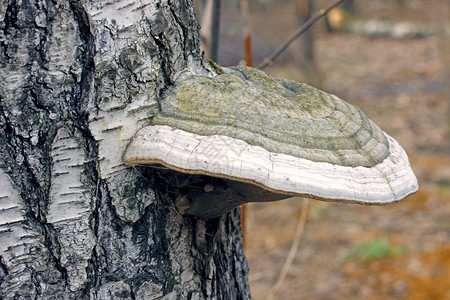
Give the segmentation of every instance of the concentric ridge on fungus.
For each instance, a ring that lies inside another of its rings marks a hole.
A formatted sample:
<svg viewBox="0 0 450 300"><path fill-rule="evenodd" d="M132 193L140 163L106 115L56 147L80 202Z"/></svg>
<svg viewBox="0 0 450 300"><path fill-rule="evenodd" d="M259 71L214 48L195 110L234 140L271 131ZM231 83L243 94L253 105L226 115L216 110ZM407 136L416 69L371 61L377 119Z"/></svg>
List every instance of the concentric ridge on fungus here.
<svg viewBox="0 0 450 300"><path fill-rule="evenodd" d="M325 162L345 166L374 166L386 158L389 152L387 139L378 126L368 119L362 111L333 95L328 94L306 84L282 79L275 79L261 71L246 67L239 67L232 70L233 74L224 74L213 78L207 77L191 76L183 80L174 87L161 102L161 113L154 118L153 123L157 125L166 125L201 135L224 135L245 141L251 145L261 146L268 151L290 155L318 162Z"/></svg>
<svg viewBox="0 0 450 300"><path fill-rule="evenodd" d="M407 155L398 143L367 118L361 110L334 96L302 83L273 78L261 71L246 67L225 69L226 74L210 77L185 75L177 81L175 85L166 91L165 97L161 101L161 111L152 119L152 124L139 130L127 148L123 157L124 164L161 164L183 173L208 175L252 184L279 195L303 195L330 201L351 202L366 204L386 204L401 200L417 190L417 181L410 167ZM227 194L226 189L217 192L219 202L226 202L242 192L234 194L226 201L220 197L220 193ZM242 201L264 201L264 199L248 199L256 195L249 192ZM206 201L214 195L207 194Z"/></svg>

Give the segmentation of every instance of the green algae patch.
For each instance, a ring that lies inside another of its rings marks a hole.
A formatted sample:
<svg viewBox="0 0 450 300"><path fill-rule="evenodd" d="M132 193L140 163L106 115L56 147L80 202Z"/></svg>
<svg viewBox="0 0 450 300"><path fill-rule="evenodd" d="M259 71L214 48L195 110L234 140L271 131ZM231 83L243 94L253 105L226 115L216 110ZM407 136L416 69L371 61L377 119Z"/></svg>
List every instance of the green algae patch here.
<svg viewBox="0 0 450 300"><path fill-rule="evenodd" d="M214 70L219 74L223 74L226 72L223 69L212 60L210 59L206 59L207 61Z"/></svg>

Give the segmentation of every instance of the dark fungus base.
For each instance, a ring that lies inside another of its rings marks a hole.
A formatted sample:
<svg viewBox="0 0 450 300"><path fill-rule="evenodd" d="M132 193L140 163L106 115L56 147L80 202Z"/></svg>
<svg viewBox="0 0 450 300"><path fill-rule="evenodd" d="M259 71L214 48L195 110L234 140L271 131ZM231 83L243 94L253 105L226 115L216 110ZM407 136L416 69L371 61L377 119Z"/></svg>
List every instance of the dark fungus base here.
<svg viewBox="0 0 450 300"><path fill-rule="evenodd" d="M252 202L264 202L275 201L285 199L291 197L288 195L278 194L262 189L259 187L251 184L220 178L205 175L187 174L182 173L172 170L160 165L145 166L150 167L156 174L159 179L167 186L169 195L175 204L179 213L192 215L204 219L209 219L218 217L245 203Z"/></svg>

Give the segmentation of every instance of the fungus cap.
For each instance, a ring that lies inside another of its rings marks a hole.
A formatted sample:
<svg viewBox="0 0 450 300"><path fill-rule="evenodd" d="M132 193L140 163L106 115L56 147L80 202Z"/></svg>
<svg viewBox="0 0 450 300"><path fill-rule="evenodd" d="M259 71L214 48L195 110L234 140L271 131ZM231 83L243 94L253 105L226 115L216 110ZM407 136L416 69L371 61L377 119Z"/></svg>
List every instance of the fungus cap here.
<svg viewBox="0 0 450 300"><path fill-rule="evenodd" d="M161 111L152 119L152 124L139 130L126 149L123 158L124 164L161 164L180 172L214 176L249 183L278 194L307 196L328 201L351 202L365 204L386 204L400 200L417 191L417 181L410 167L407 155L398 143L367 118L362 111L333 95L328 94L305 84L281 79L274 79L265 73L248 67L237 67L232 69L226 69L226 73L215 77L185 76L166 92L161 102Z"/></svg>

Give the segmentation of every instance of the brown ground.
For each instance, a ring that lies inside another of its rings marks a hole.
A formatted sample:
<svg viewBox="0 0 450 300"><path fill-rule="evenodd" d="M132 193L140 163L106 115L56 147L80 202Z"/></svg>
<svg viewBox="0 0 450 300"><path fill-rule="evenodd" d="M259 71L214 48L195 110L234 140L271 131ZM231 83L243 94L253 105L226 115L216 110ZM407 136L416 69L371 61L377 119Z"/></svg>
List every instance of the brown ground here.
<svg viewBox="0 0 450 300"><path fill-rule="evenodd" d="M450 99L449 64L450 58L449 37L437 36L413 39L369 38L363 36L339 33L326 34L319 23L316 29L316 57L322 76L322 88L339 96L358 106L385 131L397 139L408 152L413 169L419 180L420 192L397 204L383 207L332 204L311 200L305 230L301 238L300 246L287 276L277 295L278 299L450 299ZM265 299L285 260L297 226L302 204L302 200L287 200L270 204L253 204L248 207L246 231L246 253L251 268L250 283L254 299ZM450 1L403 1L406 7L398 8L395 1L361 1L358 6L358 17L363 19L380 18L438 24L449 21ZM255 8L252 20L254 37L256 64L292 32L294 24L292 2L282 1L275 7ZM296 66L296 49L291 49L276 64L266 70L276 76L299 80L305 78ZM228 4L223 31L226 39L237 40L234 6ZM225 41L222 47L222 64L234 64L238 54ZM332 1L317 1L324 5ZM366 247L356 252L364 242Z"/></svg>

